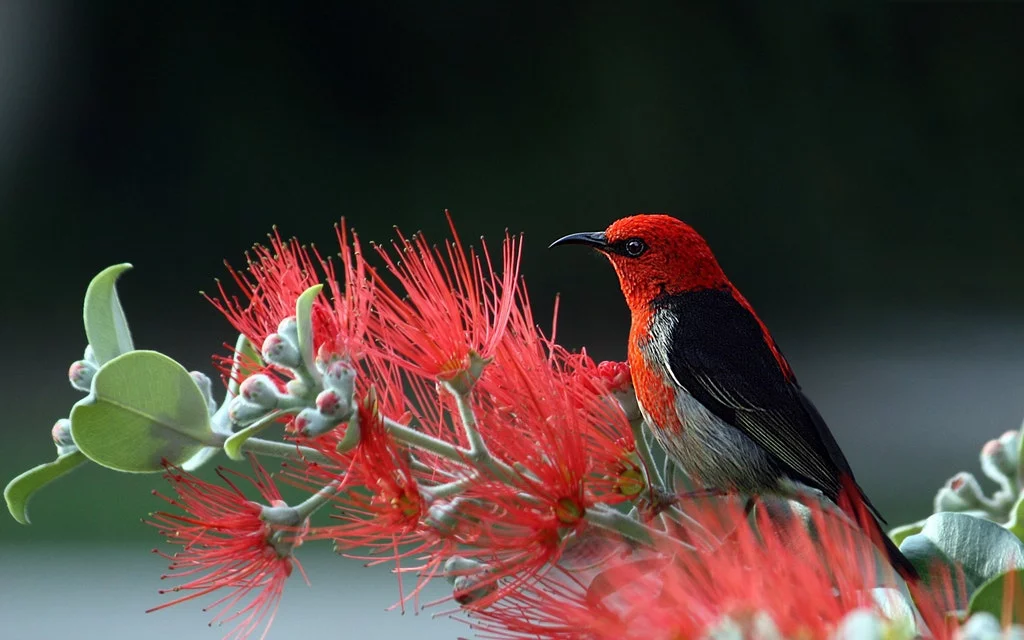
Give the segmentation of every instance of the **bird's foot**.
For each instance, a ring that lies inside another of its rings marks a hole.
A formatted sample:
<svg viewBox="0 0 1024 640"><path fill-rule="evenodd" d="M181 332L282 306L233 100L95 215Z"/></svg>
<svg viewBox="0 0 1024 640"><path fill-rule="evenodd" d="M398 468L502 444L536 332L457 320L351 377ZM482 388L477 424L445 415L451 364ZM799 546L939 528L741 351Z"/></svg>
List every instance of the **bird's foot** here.
<svg viewBox="0 0 1024 640"><path fill-rule="evenodd" d="M680 496L667 490L660 488L652 488L647 497L647 513L651 516L656 516L677 504L680 500Z"/></svg>

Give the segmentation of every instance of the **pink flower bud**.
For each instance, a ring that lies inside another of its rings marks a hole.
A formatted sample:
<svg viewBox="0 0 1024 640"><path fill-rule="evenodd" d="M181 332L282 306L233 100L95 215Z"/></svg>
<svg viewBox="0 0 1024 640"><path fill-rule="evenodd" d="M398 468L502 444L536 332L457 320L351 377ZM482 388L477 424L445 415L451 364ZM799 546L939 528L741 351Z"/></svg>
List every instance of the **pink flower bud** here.
<svg viewBox="0 0 1024 640"><path fill-rule="evenodd" d="M262 346L261 351L262 356L265 361L279 366L293 369L298 368L301 364L301 356L296 345L279 333L271 333L265 340Z"/></svg>
<svg viewBox="0 0 1024 640"><path fill-rule="evenodd" d="M91 383L95 374L98 369L95 364L86 360L80 360L71 364L69 368L68 375L70 383L76 389L88 393L91 389Z"/></svg>
<svg viewBox="0 0 1024 640"><path fill-rule="evenodd" d="M247 401L255 405L268 409L275 408L279 402L280 396L276 386L270 378L264 374L257 374L247 378L240 384L239 391L239 395Z"/></svg>
<svg viewBox="0 0 1024 640"><path fill-rule="evenodd" d="M72 437L71 430L71 421L67 419L59 419L54 425L51 431L53 441L58 450L58 455L62 455L77 450L77 448Z"/></svg>

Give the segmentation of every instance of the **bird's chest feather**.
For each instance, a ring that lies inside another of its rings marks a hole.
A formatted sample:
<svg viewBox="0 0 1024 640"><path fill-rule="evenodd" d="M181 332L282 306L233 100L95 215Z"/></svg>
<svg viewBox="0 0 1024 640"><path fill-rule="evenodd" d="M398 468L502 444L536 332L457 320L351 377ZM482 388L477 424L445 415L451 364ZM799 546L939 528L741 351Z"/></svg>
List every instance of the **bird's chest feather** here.
<svg viewBox="0 0 1024 640"><path fill-rule="evenodd" d="M746 436L710 411L683 388L677 385L669 368L667 355L673 327L670 318L660 318L654 313L630 342L630 366L639 406L660 445L692 477L709 486L732 486L752 491L773 481L774 471L764 452Z"/></svg>

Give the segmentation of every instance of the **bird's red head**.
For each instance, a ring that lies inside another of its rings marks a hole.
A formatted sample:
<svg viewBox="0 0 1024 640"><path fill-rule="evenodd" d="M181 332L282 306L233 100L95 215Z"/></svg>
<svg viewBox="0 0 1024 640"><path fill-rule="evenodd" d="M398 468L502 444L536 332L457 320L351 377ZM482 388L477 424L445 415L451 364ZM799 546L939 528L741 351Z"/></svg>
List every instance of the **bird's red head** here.
<svg viewBox="0 0 1024 640"><path fill-rule="evenodd" d="M551 246L566 244L583 244L591 246L600 251L610 260L618 276L621 288L631 309L636 310L647 309L655 298L663 294L671 294L700 289L730 286L729 282L706 242L691 226L675 218L662 214L640 214L617 220L602 232L589 232L572 234L555 241Z"/></svg>

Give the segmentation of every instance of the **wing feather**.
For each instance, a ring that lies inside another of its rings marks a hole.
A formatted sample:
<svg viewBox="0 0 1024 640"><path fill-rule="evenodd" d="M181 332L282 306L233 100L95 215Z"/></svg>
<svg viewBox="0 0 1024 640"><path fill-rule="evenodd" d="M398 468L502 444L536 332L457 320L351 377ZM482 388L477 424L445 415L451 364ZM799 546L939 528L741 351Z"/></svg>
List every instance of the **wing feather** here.
<svg viewBox="0 0 1024 640"><path fill-rule="evenodd" d="M794 380L788 379L776 357L777 351L753 314L726 290L709 289L670 297L661 301L673 323L667 353L667 366L674 381L716 416L739 430L773 456L792 477L836 500L840 491L840 477L851 473L849 465L824 422Z"/></svg>

